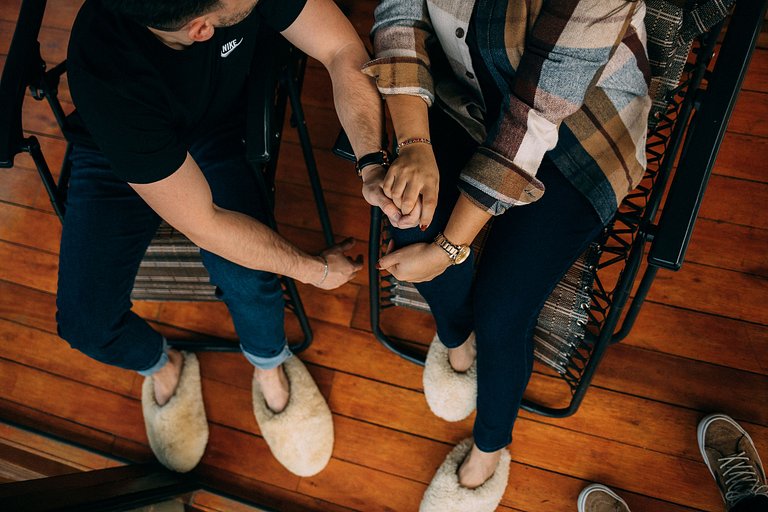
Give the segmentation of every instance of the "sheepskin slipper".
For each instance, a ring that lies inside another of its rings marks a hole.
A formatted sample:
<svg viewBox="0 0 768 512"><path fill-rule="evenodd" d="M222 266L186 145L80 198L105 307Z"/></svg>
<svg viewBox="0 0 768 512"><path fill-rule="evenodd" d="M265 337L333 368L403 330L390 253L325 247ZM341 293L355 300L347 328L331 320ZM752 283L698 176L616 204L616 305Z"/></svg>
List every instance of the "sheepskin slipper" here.
<svg viewBox="0 0 768 512"><path fill-rule="evenodd" d="M320 472L328 463L332 453L334 441L334 431L331 413L325 400L305 366L297 357L293 356L284 362L284 369L290 385L290 395L286 408L278 414L271 411L267 405L257 381L254 376L252 390L254 414L263 436L275 458L292 473L304 477L312 476Z"/></svg>
<svg viewBox="0 0 768 512"><path fill-rule="evenodd" d="M468 438L459 443L448 455L434 476L423 497L418 512L494 512L500 502L507 485L511 457L507 449L503 450L499 463L494 473L485 483L474 489L470 489L463 487L459 484L458 473L459 468L469 453L473 444L472 438Z"/></svg>
<svg viewBox="0 0 768 512"><path fill-rule="evenodd" d="M463 420L473 412L476 406L477 390L477 362L473 362L471 367L465 372L457 372L451 367L448 356L448 351L436 334L428 350L423 373L423 383L425 398L430 408L435 415L445 420L453 422ZM474 343L474 332L465 343Z"/></svg>
<svg viewBox="0 0 768 512"><path fill-rule="evenodd" d="M202 457L208 441L209 431L202 398L200 373L198 360L193 353L182 352L184 360L179 382L173 396L165 405L159 406L155 399L152 376L145 378L142 390L142 406L146 430L151 449L162 464L171 470L182 473L192 470L198 463Z"/></svg>

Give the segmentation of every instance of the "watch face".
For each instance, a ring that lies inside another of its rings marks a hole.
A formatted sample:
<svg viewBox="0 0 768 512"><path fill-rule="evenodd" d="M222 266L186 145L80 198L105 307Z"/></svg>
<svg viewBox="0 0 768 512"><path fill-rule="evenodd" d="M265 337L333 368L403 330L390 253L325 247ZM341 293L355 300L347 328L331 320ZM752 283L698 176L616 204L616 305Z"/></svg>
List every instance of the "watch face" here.
<svg viewBox="0 0 768 512"><path fill-rule="evenodd" d="M470 255L471 249L469 245L465 246L462 246L459 250L455 258L455 264L460 264L464 262Z"/></svg>

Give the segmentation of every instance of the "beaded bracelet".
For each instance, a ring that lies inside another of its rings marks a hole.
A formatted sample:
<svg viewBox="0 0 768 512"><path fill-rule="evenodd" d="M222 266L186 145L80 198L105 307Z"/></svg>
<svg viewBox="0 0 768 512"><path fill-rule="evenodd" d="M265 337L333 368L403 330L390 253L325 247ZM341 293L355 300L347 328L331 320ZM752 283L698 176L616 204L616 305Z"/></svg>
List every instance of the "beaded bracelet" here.
<svg viewBox="0 0 768 512"><path fill-rule="evenodd" d="M396 148L398 152L402 148L409 145L419 143L423 143L431 146L431 140L427 138L419 137L415 137L413 138L409 138L403 141L398 143Z"/></svg>

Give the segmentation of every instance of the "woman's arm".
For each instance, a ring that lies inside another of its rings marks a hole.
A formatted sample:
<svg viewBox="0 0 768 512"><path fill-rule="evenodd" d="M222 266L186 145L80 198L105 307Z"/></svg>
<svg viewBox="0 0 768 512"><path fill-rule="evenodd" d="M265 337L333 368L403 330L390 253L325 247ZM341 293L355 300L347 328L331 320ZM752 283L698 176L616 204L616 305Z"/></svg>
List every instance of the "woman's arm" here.
<svg viewBox="0 0 768 512"><path fill-rule="evenodd" d="M419 142L402 147L397 158L390 167L382 184L384 192L405 215L413 214L423 230L431 223L437 203L439 180L439 172L432 148L429 144ZM430 135L427 104L421 97L408 95L386 95L386 102L394 127L397 141L402 142L411 139L429 139Z"/></svg>

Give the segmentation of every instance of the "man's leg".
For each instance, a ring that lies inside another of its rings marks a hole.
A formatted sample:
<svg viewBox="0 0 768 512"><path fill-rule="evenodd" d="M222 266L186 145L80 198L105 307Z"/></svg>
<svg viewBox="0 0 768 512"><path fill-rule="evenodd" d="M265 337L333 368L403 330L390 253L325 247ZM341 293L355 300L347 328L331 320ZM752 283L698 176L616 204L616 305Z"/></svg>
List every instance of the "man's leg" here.
<svg viewBox="0 0 768 512"><path fill-rule="evenodd" d="M311 476L322 470L331 458L334 436L332 415L325 400L310 374L298 358L292 356L287 346L284 329L284 302L279 280L274 274L244 268L203 250L203 259L231 314L246 358L255 366L252 390L253 411L261 433L276 459L290 471L300 476ZM243 213L266 223L268 213L252 170L245 159L242 142L236 135L223 131L212 135L192 148L191 153L203 170L210 185L214 201L218 206ZM266 247L253 250L270 250Z"/></svg>
<svg viewBox="0 0 768 512"><path fill-rule="evenodd" d="M73 166L62 235L57 302L57 318L59 333L71 346L104 363L138 371L147 377L142 390L142 406L150 446L159 460L170 469L185 472L196 466L204 452L208 437L208 429L203 406L198 365L195 357L166 349L164 338L131 310L130 294L141 259L161 220L129 186L112 175L107 161L98 151L76 146L71 156ZM179 428L182 417L184 428Z"/></svg>
<svg viewBox="0 0 768 512"><path fill-rule="evenodd" d="M275 274L246 268L204 250L200 252L211 277L211 282L217 286L217 295L225 302L231 315L245 356L256 368L256 376L261 382L266 400L273 411L279 412L286 406L289 396L288 383L281 364L291 356L284 330L284 299L279 279ZM244 145L236 129L221 129L193 146L190 152L204 173L211 189L214 202L217 206L251 216L263 223L267 223L269 212L253 170L246 160L244 154Z"/></svg>
<svg viewBox="0 0 768 512"><path fill-rule="evenodd" d="M114 177L105 158L98 151L76 146L71 156L73 166L62 233L57 301L57 318L59 334L74 347L100 362L128 369L149 373L162 367L166 361L163 337L131 310L130 295L140 261L161 220L127 184Z"/></svg>
<svg viewBox="0 0 768 512"><path fill-rule="evenodd" d="M718 487L729 512L748 512L768 510L768 484L763 466L754 444L748 433L733 419L723 414L713 414L702 419L698 427L698 442L702 456Z"/></svg>

